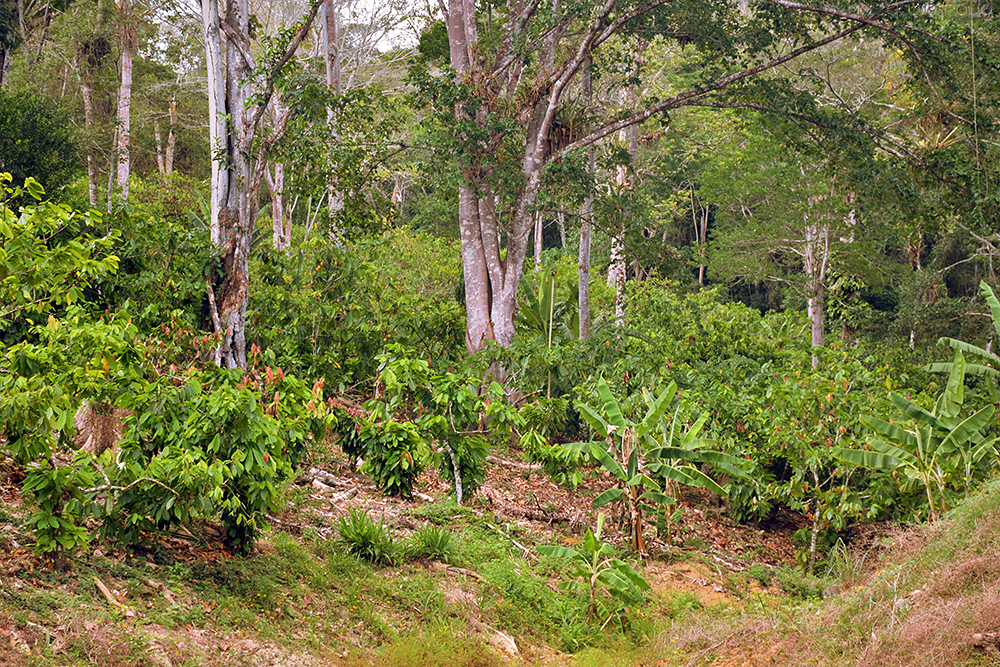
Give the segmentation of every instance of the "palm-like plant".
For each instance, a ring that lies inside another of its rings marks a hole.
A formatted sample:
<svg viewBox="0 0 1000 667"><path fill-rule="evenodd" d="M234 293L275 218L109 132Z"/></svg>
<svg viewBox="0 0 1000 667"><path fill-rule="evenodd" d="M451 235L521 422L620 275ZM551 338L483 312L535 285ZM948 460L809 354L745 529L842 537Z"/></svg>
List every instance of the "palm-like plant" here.
<svg viewBox="0 0 1000 667"><path fill-rule="evenodd" d="M713 441L697 437L705 421L704 416L684 434L677 432L681 409L677 410L670 426L665 429L662 423L665 414L677 393L677 385L673 381L655 397L646 393L647 412L639 422L626 418L606 381L598 380L599 407L578 401L577 408L592 430L603 440L568 444L564 446L588 453L619 481L619 485L600 494L593 502L595 509L616 501L626 502L632 549L644 552L643 525L643 511L653 506L673 505L676 501L670 494L674 484L706 488L720 495L727 495L726 490L696 466L707 462L722 467L732 474L745 478L745 474L739 467L739 458L705 448Z"/></svg>
<svg viewBox="0 0 1000 667"><path fill-rule="evenodd" d="M996 454L996 437L989 437L984 431L995 410L991 405L963 418L965 362L962 352L959 348L950 367L948 384L930 412L894 392L890 394L891 401L912 421L910 429L866 415L861 417L862 422L882 437L869 438L869 450L834 448L834 455L846 462L868 468L902 470L907 477L922 484L925 490L932 520L936 520L939 506L943 512L947 507L945 492L949 480L959 475L963 477L966 494L969 489L974 468L988 454ZM939 498L939 504L934 497L935 489Z"/></svg>
<svg viewBox="0 0 1000 667"><path fill-rule="evenodd" d="M964 373L972 375L983 376L987 378L987 384L991 398L991 402L1000 402L1000 393L997 389L997 381L1000 377L1000 356L988 349L979 347L963 341L948 337L939 338L939 344L946 344L978 361L978 363L967 364ZM994 330L1000 340L1000 302L995 295L992 289L985 281L981 281L980 286L981 292L990 309ZM927 366L928 371L952 373L953 363L935 363Z"/></svg>

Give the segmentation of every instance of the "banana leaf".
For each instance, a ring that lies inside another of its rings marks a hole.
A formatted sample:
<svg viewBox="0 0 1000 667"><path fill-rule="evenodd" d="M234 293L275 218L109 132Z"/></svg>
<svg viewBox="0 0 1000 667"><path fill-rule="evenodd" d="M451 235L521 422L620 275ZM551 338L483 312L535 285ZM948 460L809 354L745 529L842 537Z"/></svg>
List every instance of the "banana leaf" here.
<svg viewBox="0 0 1000 667"><path fill-rule="evenodd" d="M596 509L621 499L625 494L625 489L619 488L613 488L607 490L594 499L591 506Z"/></svg>
<svg viewBox="0 0 1000 667"><path fill-rule="evenodd" d="M607 438L609 434L609 424L605 421L601 415L588 405L579 401L576 405L579 413L585 420L591 428L603 438Z"/></svg>
<svg viewBox="0 0 1000 667"><path fill-rule="evenodd" d="M636 434L641 436L652 431L656 426L669 406L676 392L676 383L672 381L667 387L663 389L659 395L654 401L646 415L636 429Z"/></svg>
<svg viewBox="0 0 1000 667"><path fill-rule="evenodd" d="M938 416L926 410L913 402L906 399L895 392L890 392L890 400L906 415L911 418L933 427L940 427Z"/></svg>
<svg viewBox="0 0 1000 667"><path fill-rule="evenodd" d="M868 415L862 415L860 418L865 425L887 437L890 440L898 442L913 449L917 448L918 444L916 435L912 432L906 430L896 425Z"/></svg>
<svg viewBox="0 0 1000 667"><path fill-rule="evenodd" d="M598 383L598 391L604 403L604 411L607 418L607 423L621 428L625 428L629 425L626 421L622 413L619 405L606 381L602 377Z"/></svg>
<svg viewBox="0 0 1000 667"><path fill-rule="evenodd" d="M981 431L989 422L995 410L994 406L987 406L966 419L953 429L941 443L938 449L945 454L958 449L968 449L968 443L973 441L973 436Z"/></svg>

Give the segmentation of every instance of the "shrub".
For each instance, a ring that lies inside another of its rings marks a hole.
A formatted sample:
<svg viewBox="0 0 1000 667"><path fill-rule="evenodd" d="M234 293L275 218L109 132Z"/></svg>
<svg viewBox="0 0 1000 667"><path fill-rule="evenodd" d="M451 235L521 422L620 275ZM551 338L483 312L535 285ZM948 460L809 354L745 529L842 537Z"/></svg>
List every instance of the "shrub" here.
<svg viewBox="0 0 1000 667"><path fill-rule="evenodd" d="M387 494L403 497L410 497L417 478L426 467L429 453L426 443L413 423L389 420L379 420L372 417L362 422L360 437L364 459L361 469L364 473L371 475L375 484Z"/></svg>

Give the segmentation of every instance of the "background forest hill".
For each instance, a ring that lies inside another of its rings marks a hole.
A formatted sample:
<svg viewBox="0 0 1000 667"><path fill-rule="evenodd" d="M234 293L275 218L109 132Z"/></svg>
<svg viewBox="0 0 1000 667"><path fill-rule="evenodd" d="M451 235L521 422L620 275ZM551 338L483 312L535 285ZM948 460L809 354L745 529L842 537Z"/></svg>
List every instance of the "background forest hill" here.
<svg viewBox="0 0 1000 667"><path fill-rule="evenodd" d="M586 630L562 648L597 642L598 629L625 632L642 612L649 578L635 558L686 549L685 524L719 503L733 531L791 517L794 564L802 573L826 571L870 525L937 522L995 474L999 304L997 300L1000 42L989 6L963 0L848 3L830 7L782 0L452 4L231 1L0 0L0 471L6 490L0 515L40 564L71 569L96 550L146 548L165 533L211 524L228 554L250 558L304 471L342 469L393 499L453 497L463 513L500 467L538 471L592 511L565 541L552 534L539 543L554 580L595 577L596 587L573 588L573 623ZM400 561L377 542L386 526L354 510L326 530L376 565ZM448 542L447 527L420 539Z"/></svg>

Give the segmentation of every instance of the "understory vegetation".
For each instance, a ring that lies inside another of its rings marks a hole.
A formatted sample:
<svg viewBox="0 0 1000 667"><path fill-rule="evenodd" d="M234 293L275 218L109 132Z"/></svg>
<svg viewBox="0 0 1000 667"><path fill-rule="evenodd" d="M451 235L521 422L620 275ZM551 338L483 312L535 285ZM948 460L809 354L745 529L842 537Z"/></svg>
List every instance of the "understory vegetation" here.
<svg viewBox="0 0 1000 667"><path fill-rule="evenodd" d="M1000 37L990 8L969 0L846 0L832 6L784 0L378 3L181 0L0 0L0 665L580 665L842 665L991 664L1000 658L1000 561L998 552L1000 345L1000 190Z"/></svg>

